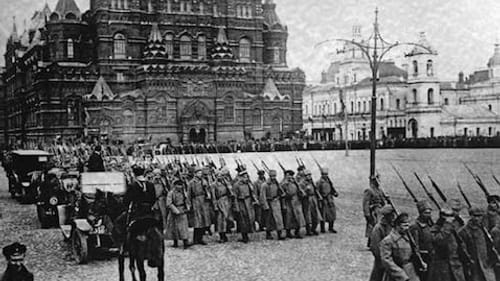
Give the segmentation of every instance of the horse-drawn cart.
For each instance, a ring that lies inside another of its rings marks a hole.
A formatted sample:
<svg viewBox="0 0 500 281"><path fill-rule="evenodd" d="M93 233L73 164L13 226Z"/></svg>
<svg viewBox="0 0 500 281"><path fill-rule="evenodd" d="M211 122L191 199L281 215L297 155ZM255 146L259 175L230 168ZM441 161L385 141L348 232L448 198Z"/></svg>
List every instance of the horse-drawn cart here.
<svg viewBox="0 0 500 281"><path fill-rule="evenodd" d="M72 254L76 261L81 264L86 263L92 253L99 251L113 252L118 250L116 243L112 239L113 220L116 215L108 212L112 211L119 212L123 210L121 206L121 200L126 190L125 177L123 173L115 172L100 172L96 173L81 173L81 195L74 206L74 210L68 210L64 213L74 213L75 217L69 220L69 224L61 225L63 236L71 242Z"/></svg>

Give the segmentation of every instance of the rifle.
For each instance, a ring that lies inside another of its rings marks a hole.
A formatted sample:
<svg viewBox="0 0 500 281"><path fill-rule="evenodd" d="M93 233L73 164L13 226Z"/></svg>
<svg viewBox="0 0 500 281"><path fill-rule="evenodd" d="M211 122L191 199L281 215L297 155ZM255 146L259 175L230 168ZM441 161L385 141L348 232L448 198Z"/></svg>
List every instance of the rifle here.
<svg viewBox="0 0 500 281"><path fill-rule="evenodd" d="M392 167L402 182L405 188L410 195L416 204L418 201L418 200L414 193L413 193L408 185L405 181L401 174L399 172L393 164L391 164Z"/></svg>
<svg viewBox="0 0 500 281"><path fill-rule="evenodd" d="M416 260L418 264L418 270L423 272L427 271L427 266L417 248L417 245L412 235L408 230L407 234L409 242L413 252L414 252ZM391 198L387 196L383 190L378 179L378 177L375 177L377 181L378 182L379 182L379 189L389 205L393 208L393 209L397 216L399 213L393 202Z"/></svg>
<svg viewBox="0 0 500 281"><path fill-rule="evenodd" d="M500 186L500 182L494 174L492 174L492 176L495 182Z"/></svg>
<svg viewBox="0 0 500 281"><path fill-rule="evenodd" d="M315 193L319 201L321 202L323 201L323 197L320 193L319 190L314 182L313 178L312 180L311 178L311 185L313 186L314 190ZM296 157L296 160L299 166L303 166L304 168L306 167L303 161L301 161L303 160ZM333 185L331 185L332 187L333 189ZM336 194L336 191L335 192Z"/></svg>
<svg viewBox="0 0 500 281"><path fill-rule="evenodd" d="M430 180L432 185L440 197L444 202L447 202L447 198L446 197L437 184L431 177L429 174L428 177Z"/></svg>
<svg viewBox="0 0 500 281"><path fill-rule="evenodd" d="M327 176L326 179L330 185L332 189L332 192L335 197L338 197L338 193L335 188L332 181L331 180L329 176ZM316 164L318 168L320 171L321 173L322 168L318 161L311 155L311 156Z"/></svg>
<svg viewBox="0 0 500 281"><path fill-rule="evenodd" d="M489 192L477 174L473 173L473 171L469 168L465 162L463 164L468 172L472 175L473 178L479 186L487 198L488 196L489 198L490 194Z"/></svg>
<svg viewBox="0 0 500 281"><path fill-rule="evenodd" d="M416 177L419 182L421 186L424 190L429 199L435 204L438 209L439 210L440 210L440 206L436 199L433 196L430 192L425 186L416 172L414 172L415 177Z"/></svg>
<svg viewBox="0 0 500 281"><path fill-rule="evenodd" d="M263 166L265 171L269 174L270 169L269 168L264 161L265 160L261 160L261 162Z"/></svg>

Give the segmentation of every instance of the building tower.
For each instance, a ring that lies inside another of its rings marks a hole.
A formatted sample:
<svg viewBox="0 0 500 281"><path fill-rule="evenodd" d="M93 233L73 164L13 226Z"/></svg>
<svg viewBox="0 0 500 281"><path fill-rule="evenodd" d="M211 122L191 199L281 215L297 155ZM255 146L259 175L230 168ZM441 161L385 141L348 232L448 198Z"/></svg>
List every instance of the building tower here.
<svg viewBox="0 0 500 281"><path fill-rule="evenodd" d="M264 46L264 57L263 55L264 64L269 64L275 66L287 67L286 54L287 56L286 49L288 34L286 25L282 24L276 12L276 5L273 0L266 0L262 7L263 8L264 26L263 34Z"/></svg>
<svg viewBox="0 0 500 281"><path fill-rule="evenodd" d="M406 105L408 119L406 123L407 127L406 136L415 138L420 137L432 137L441 133L437 131L440 128L438 115L441 111L440 86L438 73L435 62L438 54L432 47L427 40L424 32L420 32L418 44L426 47L416 46L406 56L408 60L408 80L407 107Z"/></svg>

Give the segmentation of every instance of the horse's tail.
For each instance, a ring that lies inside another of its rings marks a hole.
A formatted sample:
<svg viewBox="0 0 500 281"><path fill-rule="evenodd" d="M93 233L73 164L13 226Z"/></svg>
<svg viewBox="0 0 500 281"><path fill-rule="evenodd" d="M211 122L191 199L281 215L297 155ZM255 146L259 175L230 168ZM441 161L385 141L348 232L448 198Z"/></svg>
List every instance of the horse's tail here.
<svg viewBox="0 0 500 281"><path fill-rule="evenodd" d="M162 267L164 263L164 239L163 235L158 227L150 227L146 233L147 242L146 245L147 248L148 266L154 268Z"/></svg>

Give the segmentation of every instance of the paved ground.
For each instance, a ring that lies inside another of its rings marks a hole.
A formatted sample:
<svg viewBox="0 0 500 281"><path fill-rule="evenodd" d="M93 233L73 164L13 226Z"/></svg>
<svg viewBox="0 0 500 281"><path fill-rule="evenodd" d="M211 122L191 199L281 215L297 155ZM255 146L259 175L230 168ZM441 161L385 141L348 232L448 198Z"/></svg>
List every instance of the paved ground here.
<svg viewBox="0 0 500 281"><path fill-rule="evenodd" d="M321 163L328 163L333 181L337 183L341 196L337 201L339 219L337 225L338 234L327 234L300 240L270 241L264 240L263 233L251 235L252 243L242 244L235 241L238 237L230 237L232 242L224 245L218 244L214 241L217 237L210 238L209 246L197 246L187 250L170 248L171 242L167 242L165 271L167 280L350 280L367 280L372 264L372 258L369 252L365 250L364 225L361 208L362 191L367 185L369 151L353 151L347 159L342 151L306 153L300 154L307 166L312 169L316 179L319 174L312 157L313 156ZM493 183L491 175L496 170L498 178L500 173L500 150L390 150L378 152L378 169L382 175L382 182L387 193L391 195L402 209L414 213L414 207L389 164L394 163L420 198L424 196L412 174L413 170L419 172L427 184L426 174L430 174L443 188L448 197L457 197L456 184L458 178L474 203L483 203L484 199L461 163L465 160L481 176L491 192L499 193L500 188ZM28 245L27 267L34 272L36 280L117 280L117 258L101 258L86 265L77 265L71 258L68 245L63 240L59 229L41 230L37 220L34 206L20 205L8 197L6 180L3 172L0 172L0 209L3 216L0 220L0 247L15 241L20 241ZM279 168L275 161L278 157L285 165L295 169L296 164L293 153L277 153L275 154L246 154L238 155L245 162L250 159L257 162L263 159L272 167ZM155 280L153 272L148 271L149 280ZM230 165L234 165L230 155L225 155ZM0 265L6 265L2 255ZM250 162L248 167L252 171Z"/></svg>

